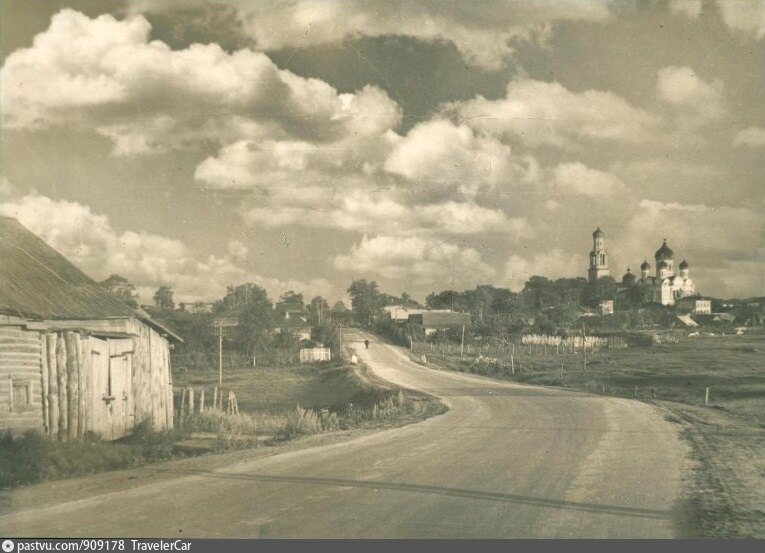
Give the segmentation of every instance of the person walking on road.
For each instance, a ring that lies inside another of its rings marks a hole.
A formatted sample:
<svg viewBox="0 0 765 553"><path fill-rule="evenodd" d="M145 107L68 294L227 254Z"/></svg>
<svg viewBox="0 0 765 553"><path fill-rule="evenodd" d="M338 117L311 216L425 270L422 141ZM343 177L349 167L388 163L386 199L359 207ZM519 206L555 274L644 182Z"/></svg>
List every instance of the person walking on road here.
<svg viewBox="0 0 765 553"><path fill-rule="evenodd" d="M366 350L367 349L368 351L369 347L369 343L370 343L368 339L367 338L364 342Z"/></svg>

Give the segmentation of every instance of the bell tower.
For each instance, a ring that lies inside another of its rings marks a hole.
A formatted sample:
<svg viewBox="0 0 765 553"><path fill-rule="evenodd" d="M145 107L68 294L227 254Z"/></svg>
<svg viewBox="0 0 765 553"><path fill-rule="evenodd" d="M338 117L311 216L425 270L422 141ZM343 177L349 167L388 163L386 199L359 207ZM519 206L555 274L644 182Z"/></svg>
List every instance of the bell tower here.
<svg viewBox="0 0 765 553"><path fill-rule="evenodd" d="M604 246L604 232L598 227L593 234L593 249L590 253L590 260L588 272L588 280L592 283L601 277L610 275L608 264L608 255Z"/></svg>

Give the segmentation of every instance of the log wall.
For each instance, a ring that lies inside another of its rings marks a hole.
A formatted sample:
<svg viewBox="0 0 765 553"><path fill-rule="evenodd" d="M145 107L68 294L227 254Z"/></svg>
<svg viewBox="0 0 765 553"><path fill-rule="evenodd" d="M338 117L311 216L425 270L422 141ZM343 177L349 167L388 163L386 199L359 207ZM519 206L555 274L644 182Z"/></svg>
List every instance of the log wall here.
<svg viewBox="0 0 765 553"><path fill-rule="evenodd" d="M37 331L29 331L17 326L0 326L0 430L12 430L22 432L26 430L45 430L42 408L41 381L41 334ZM28 405L12 407L14 386L18 394L20 386L29 392Z"/></svg>
<svg viewBox="0 0 765 553"><path fill-rule="evenodd" d="M87 431L95 431L110 440L128 434L139 421L150 419L157 430L170 429L173 425L173 400L168 340L145 324L133 321L136 337L97 339L89 331L61 328L53 330L28 329L24 326L0 325L0 430L11 430L15 433L37 429L55 439L64 440L82 439ZM112 379L114 398L105 401L107 382ZM21 402L20 393L26 394ZM14 389L18 397L14 402Z"/></svg>

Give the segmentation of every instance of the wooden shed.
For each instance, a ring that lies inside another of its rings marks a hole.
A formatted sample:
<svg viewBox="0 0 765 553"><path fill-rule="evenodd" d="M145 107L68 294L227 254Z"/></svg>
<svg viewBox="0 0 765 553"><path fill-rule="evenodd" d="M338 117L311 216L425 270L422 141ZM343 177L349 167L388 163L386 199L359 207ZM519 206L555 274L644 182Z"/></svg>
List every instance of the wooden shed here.
<svg viewBox="0 0 765 553"><path fill-rule="evenodd" d="M170 342L181 339L164 326L113 297L60 254L12 218L0 217L0 429L18 433L31 429L38 430L55 439L72 440L81 438L90 431L106 439L115 439L130 433L135 424L150 419L156 429L168 429L173 427L173 400L169 350Z"/></svg>

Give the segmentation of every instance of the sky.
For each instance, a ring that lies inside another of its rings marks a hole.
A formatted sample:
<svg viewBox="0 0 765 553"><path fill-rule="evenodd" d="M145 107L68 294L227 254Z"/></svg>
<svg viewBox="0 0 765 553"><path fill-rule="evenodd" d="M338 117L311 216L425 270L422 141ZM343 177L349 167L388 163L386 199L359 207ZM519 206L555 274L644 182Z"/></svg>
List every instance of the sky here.
<svg viewBox="0 0 765 553"><path fill-rule="evenodd" d="M687 259L699 293L719 297L765 296L765 1L753 0L487 0L479 3L449 0L182 0L4 0L1 9L2 213L17 218L98 281L115 272L130 279L146 304L160 285L171 285L178 303L219 299L228 285L255 281L275 297L288 290L343 300L352 278L375 279L388 294L408 293L421 301L431 291L488 284L520 290L530 275L585 277L594 228L604 229L612 275L619 279L628 267L634 272L667 239L678 260Z"/></svg>

